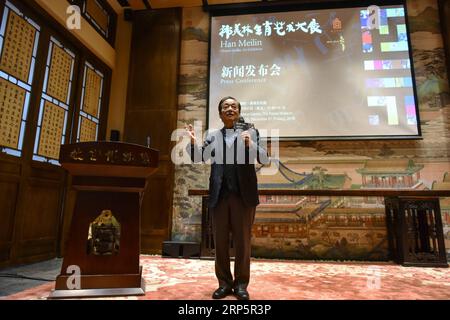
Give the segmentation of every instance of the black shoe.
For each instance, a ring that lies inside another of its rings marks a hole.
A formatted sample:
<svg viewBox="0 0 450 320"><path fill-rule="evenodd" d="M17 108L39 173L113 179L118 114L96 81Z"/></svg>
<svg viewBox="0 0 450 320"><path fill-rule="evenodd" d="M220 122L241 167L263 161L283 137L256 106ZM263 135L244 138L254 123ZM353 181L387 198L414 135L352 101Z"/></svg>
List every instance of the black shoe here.
<svg viewBox="0 0 450 320"><path fill-rule="evenodd" d="M249 300L249 294L247 290L243 288L235 288L234 291L235 296L240 300Z"/></svg>
<svg viewBox="0 0 450 320"><path fill-rule="evenodd" d="M224 298L232 293L232 289L230 288L219 287L217 290L215 290L212 296L213 299L220 299Z"/></svg>

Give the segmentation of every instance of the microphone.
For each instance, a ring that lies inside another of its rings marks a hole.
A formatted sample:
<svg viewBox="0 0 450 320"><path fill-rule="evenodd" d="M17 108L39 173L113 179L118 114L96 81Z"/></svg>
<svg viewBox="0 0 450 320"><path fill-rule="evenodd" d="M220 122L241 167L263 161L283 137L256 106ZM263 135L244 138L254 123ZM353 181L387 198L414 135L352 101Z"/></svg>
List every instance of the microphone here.
<svg viewBox="0 0 450 320"><path fill-rule="evenodd" d="M234 129L237 130L247 131L248 130L251 128L254 128L254 124L250 123L246 123L243 117L241 115L238 120L234 125Z"/></svg>

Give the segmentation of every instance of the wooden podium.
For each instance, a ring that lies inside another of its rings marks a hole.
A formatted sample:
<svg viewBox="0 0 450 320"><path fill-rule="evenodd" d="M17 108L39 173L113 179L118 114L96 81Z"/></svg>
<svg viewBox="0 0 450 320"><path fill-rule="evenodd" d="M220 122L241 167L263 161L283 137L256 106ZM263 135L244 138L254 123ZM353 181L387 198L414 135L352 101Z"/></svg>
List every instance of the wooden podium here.
<svg viewBox="0 0 450 320"><path fill-rule="evenodd" d="M146 185L146 178L157 170L159 151L139 145L116 142L87 142L61 146L60 163L72 176L72 186L77 192L76 200L71 224L69 238L60 274L57 278L55 288L49 297L50 299L84 297L128 295L145 295L145 285L142 275L142 269L139 265L140 245L140 204Z"/></svg>

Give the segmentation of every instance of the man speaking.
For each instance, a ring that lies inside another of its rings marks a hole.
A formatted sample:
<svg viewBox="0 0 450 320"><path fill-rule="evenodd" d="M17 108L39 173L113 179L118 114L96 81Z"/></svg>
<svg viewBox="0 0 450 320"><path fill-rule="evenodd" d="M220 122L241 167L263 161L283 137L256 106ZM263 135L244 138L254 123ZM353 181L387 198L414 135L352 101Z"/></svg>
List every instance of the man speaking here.
<svg viewBox="0 0 450 320"><path fill-rule="evenodd" d="M249 295L247 289L250 277L251 235L251 228L254 221L256 207L259 203L255 165L255 160L262 164L268 164L269 160L266 150L259 145L259 134L257 130L244 123L240 117L241 107L240 103L234 97L225 97L219 102L218 109L220 117L224 125L223 129L208 133L202 147L198 146L193 127L189 125L186 129L192 141L187 147L193 162L199 162L211 160L211 169L209 191L209 210L212 223L215 246L215 271L220 287L211 295L215 299L221 299L234 292L235 296L241 300L249 300ZM234 280L230 270L229 239L230 231L235 247L235 257Z"/></svg>

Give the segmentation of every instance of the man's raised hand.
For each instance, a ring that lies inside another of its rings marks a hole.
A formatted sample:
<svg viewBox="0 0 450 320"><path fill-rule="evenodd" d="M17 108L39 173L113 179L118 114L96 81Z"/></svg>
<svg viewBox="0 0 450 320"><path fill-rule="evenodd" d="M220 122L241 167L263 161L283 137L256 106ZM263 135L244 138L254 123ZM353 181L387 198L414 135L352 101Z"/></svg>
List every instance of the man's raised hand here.
<svg viewBox="0 0 450 320"><path fill-rule="evenodd" d="M192 125L190 123L189 125L185 125L186 132L187 132L190 137L191 141L191 144L195 144L196 143L196 139L194 129Z"/></svg>

